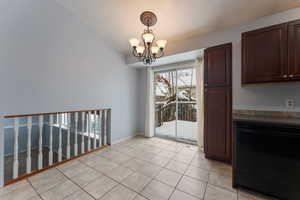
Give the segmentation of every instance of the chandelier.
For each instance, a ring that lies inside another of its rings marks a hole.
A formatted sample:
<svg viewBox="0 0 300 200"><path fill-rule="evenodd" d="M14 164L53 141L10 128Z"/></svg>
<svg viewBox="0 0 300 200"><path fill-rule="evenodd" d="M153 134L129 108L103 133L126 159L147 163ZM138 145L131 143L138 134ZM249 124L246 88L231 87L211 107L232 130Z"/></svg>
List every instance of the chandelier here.
<svg viewBox="0 0 300 200"><path fill-rule="evenodd" d="M142 44L140 44L140 40L136 38L130 38L129 42L132 48L132 55L140 59L143 63L147 65L151 65L152 62L156 61L156 59L162 57L164 54L165 47L167 42L166 40L156 40L156 46L155 43L155 36L153 32L150 28L150 27L155 25L157 21L157 17L154 13L149 11L144 11L140 16L141 23L148 27L144 30L144 31L141 36L142 42Z"/></svg>

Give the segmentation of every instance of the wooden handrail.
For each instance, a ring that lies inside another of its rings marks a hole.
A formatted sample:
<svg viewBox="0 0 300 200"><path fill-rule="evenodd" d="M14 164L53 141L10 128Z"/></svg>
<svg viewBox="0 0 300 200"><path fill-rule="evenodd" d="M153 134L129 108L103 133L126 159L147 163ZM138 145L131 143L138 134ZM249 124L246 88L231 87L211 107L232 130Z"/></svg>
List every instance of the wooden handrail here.
<svg viewBox="0 0 300 200"><path fill-rule="evenodd" d="M9 115L3 117L5 118L15 118L22 117L37 116L45 115L58 114L70 113L81 112L91 112L96 111L111 110L111 108L100 108L102 109L97 109L83 110L71 111L55 112L43 113L27 114L13 115Z"/></svg>

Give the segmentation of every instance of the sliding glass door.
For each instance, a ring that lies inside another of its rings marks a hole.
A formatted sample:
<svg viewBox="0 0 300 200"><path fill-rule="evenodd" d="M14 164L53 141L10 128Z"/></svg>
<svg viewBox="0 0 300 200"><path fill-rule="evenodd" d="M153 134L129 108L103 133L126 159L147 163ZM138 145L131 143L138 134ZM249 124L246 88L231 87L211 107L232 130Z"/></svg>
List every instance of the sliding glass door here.
<svg viewBox="0 0 300 200"><path fill-rule="evenodd" d="M176 114L177 116L176 108L177 108L176 104L176 100L177 86L176 88L177 80L176 75L177 75L176 71L165 71L156 73L155 74L155 120L156 124L155 133L158 136L176 138Z"/></svg>
<svg viewBox="0 0 300 200"><path fill-rule="evenodd" d="M154 85L155 89L155 135L157 136L164 137L191 142L196 142L197 127L196 112L196 77L194 68L187 68L183 69L179 69L166 71L155 72L155 81Z"/></svg>

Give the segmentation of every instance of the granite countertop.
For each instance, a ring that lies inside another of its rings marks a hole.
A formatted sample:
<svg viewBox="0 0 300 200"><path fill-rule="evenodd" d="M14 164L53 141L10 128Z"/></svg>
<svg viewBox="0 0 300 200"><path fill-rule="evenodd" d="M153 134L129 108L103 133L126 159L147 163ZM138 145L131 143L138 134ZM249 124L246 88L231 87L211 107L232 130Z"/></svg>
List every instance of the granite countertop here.
<svg viewBox="0 0 300 200"><path fill-rule="evenodd" d="M280 117L262 116L258 116L246 115L234 114L233 117L233 121L248 121L266 123L284 124L291 125L300 125L300 118L290 118Z"/></svg>
<svg viewBox="0 0 300 200"><path fill-rule="evenodd" d="M252 111L238 110L234 110L233 113L233 121L241 121L250 122L269 123L279 124L294 125L300 125L300 120L299 113L297 112L287 112L267 111Z"/></svg>

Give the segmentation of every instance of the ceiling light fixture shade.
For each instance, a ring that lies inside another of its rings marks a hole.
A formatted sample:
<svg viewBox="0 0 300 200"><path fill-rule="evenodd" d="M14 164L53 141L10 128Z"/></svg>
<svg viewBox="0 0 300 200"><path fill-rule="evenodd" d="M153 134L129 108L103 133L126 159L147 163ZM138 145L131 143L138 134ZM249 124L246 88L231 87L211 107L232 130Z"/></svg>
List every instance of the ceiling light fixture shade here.
<svg viewBox="0 0 300 200"><path fill-rule="evenodd" d="M139 44L139 40L135 38L131 38L129 41L129 43L130 43L132 47L137 47Z"/></svg>
<svg viewBox="0 0 300 200"><path fill-rule="evenodd" d="M160 49L156 46L152 46L151 49L152 54L158 54L159 50Z"/></svg>
<svg viewBox="0 0 300 200"><path fill-rule="evenodd" d="M144 41L145 41L146 44L151 43L152 43L154 39L154 35L151 33L144 33L146 34L142 34L144 35L142 36Z"/></svg>
<svg viewBox="0 0 300 200"><path fill-rule="evenodd" d="M132 53L134 56L139 58L143 63L147 65L151 65L157 59L163 56L167 42L166 40L157 40L156 42L157 46L153 45L155 44L155 35L151 29L150 28L150 27L155 25L157 21L157 17L154 13L149 11L146 11L141 14L140 19L143 24L147 27L142 34L141 38L142 42L142 44L141 45L139 40L135 38L130 39L129 42L132 48Z"/></svg>
<svg viewBox="0 0 300 200"><path fill-rule="evenodd" d="M167 41L165 40L158 40L156 43L159 48L165 48L165 47L167 43Z"/></svg>
<svg viewBox="0 0 300 200"><path fill-rule="evenodd" d="M143 54L144 50L145 50L144 46L139 46L136 48L136 52L139 54Z"/></svg>

